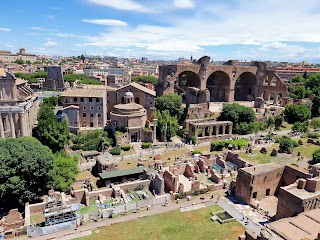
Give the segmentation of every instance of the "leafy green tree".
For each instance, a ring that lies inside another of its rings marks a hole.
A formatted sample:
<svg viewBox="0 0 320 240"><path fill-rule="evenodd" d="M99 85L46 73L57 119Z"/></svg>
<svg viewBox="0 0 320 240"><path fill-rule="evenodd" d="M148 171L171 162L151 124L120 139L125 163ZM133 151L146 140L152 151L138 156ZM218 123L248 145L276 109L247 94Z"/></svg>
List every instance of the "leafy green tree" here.
<svg viewBox="0 0 320 240"><path fill-rule="evenodd" d="M309 131L309 122L307 121L303 122L295 122L292 127L292 131L295 132L301 132L305 133Z"/></svg>
<svg viewBox="0 0 320 240"><path fill-rule="evenodd" d="M74 149L74 150L81 149L85 151L89 151L94 150L101 151L103 145L105 146L109 146L111 145L113 141L112 139L108 137L108 132L100 130L94 130L86 133L76 135L73 137Z"/></svg>
<svg viewBox="0 0 320 240"><path fill-rule="evenodd" d="M53 107L52 107L51 103L44 104L40 108L38 116L38 123L37 127L33 129L33 136L37 138L41 143L47 146L54 152L61 151L68 142L69 136L69 128L66 121L59 122L53 111Z"/></svg>
<svg viewBox="0 0 320 240"><path fill-rule="evenodd" d="M311 111L309 107L305 105L290 104L292 105L287 105L285 108L284 115L285 115L288 122L288 123L303 122L311 118Z"/></svg>
<svg viewBox="0 0 320 240"><path fill-rule="evenodd" d="M68 82L75 82L77 80L90 80L90 77L84 74L68 74L64 76L64 80Z"/></svg>
<svg viewBox="0 0 320 240"><path fill-rule="evenodd" d="M132 82L141 83L150 83L156 85L158 82L158 78L151 76L136 76L131 78Z"/></svg>
<svg viewBox="0 0 320 240"><path fill-rule="evenodd" d="M52 106L53 107L57 106L58 104L58 97L52 96L48 98L44 98L43 101L43 102L46 106L48 104Z"/></svg>
<svg viewBox="0 0 320 240"><path fill-rule="evenodd" d="M21 65L26 63L21 59L17 59L17 61L16 59L14 63L18 64L22 64Z"/></svg>
<svg viewBox="0 0 320 240"><path fill-rule="evenodd" d="M51 151L48 147L41 144L37 139L30 137L22 137L15 139L11 138L5 139L0 139L0 205L12 207L23 206L25 202L33 203L39 200L39 197L46 193L47 193L48 188L51 181L51 171L53 164L53 155Z"/></svg>
<svg viewBox="0 0 320 240"><path fill-rule="evenodd" d="M157 110L161 111L168 110L171 115L172 116L176 116L177 118L181 118L180 117L183 112L182 103L182 98L180 95L170 94L165 94L160 97L156 98L155 102L155 106Z"/></svg>
<svg viewBox="0 0 320 240"><path fill-rule="evenodd" d="M56 190L62 191L67 193L70 187L70 186L73 182L73 178L75 177L78 172L78 165L79 157L76 155L71 156L66 154L65 152L60 152L55 154L53 162L52 179L51 187Z"/></svg>
<svg viewBox="0 0 320 240"><path fill-rule="evenodd" d="M307 91L304 85L300 85L298 86L297 86L290 91L290 96L295 99L301 99L305 98Z"/></svg>
<svg viewBox="0 0 320 240"><path fill-rule="evenodd" d="M170 138L176 135L179 128L178 120L174 117L172 117L172 116L168 110L163 110L165 111L156 111L155 113L155 117L157 120L157 136L161 139L163 140L164 133L166 133L166 136L167 140L170 140Z"/></svg>
<svg viewBox="0 0 320 240"><path fill-rule="evenodd" d="M320 163L320 149L317 149L312 155L312 164L315 164Z"/></svg>
<svg viewBox="0 0 320 240"><path fill-rule="evenodd" d="M306 88L313 89L311 90L316 89L320 87L320 73L316 73L311 75L306 79L306 83L305 84Z"/></svg>
<svg viewBox="0 0 320 240"><path fill-rule="evenodd" d="M235 124L233 125L236 126L236 124L245 123L251 123L257 120L256 119L256 118L254 110L250 107L246 107L236 103L232 103L234 104L225 104L221 113L219 117L218 118L219 121L231 121Z"/></svg>
<svg viewBox="0 0 320 240"><path fill-rule="evenodd" d="M104 83L97 80L91 79L83 79L85 80L80 80L79 82L80 84L93 85L104 85Z"/></svg>
<svg viewBox="0 0 320 240"><path fill-rule="evenodd" d="M275 125L275 121L273 117L269 117L267 120L267 126L270 127L274 126Z"/></svg>
<svg viewBox="0 0 320 240"><path fill-rule="evenodd" d="M306 80L300 75L295 75L297 76L292 77L290 81L290 82L297 83L302 83Z"/></svg>
<svg viewBox="0 0 320 240"><path fill-rule="evenodd" d="M310 126L315 129L319 129L320 127L320 118L313 118L310 123Z"/></svg>
<svg viewBox="0 0 320 240"><path fill-rule="evenodd" d="M284 119L282 115L277 115L274 119L275 125L274 123L275 127L275 130L278 130L276 131L280 130L281 127L283 123Z"/></svg>
<svg viewBox="0 0 320 240"><path fill-rule="evenodd" d="M285 136L284 136L279 139L279 152L282 153L292 153L293 148L297 147L300 145L297 142L289 137Z"/></svg>
<svg viewBox="0 0 320 240"><path fill-rule="evenodd" d="M316 96L312 101L312 108L311 106L312 117L319 117L320 115L320 96Z"/></svg>
<svg viewBox="0 0 320 240"><path fill-rule="evenodd" d="M82 61L85 61L85 56L83 55L81 55L80 58Z"/></svg>

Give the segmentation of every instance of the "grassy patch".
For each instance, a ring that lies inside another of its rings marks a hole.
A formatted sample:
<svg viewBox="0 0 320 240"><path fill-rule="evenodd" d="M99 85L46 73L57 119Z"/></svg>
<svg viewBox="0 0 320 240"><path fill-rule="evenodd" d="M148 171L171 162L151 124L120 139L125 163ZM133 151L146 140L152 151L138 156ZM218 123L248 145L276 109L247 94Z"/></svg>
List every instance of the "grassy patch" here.
<svg viewBox="0 0 320 240"><path fill-rule="evenodd" d="M94 201L90 201L89 205L87 206L81 207L80 210L80 214L87 214L91 212L96 212L98 211L98 207L96 203Z"/></svg>
<svg viewBox="0 0 320 240"><path fill-rule="evenodd" d="M166 152L161 153L161 158L163 161L167 161L171 163L174 163L175 159L175 156L180 157L186 156L184 157L186 157L189 152L190 154L190 150L186 148L179 148L175 150L164 151Z"/></svg>
<svg viewBox="0 0 320 240"><path fill-rule="evenodd" d="M94 233L90 236L84 237L79 239L86 240L92 239L96 240L105 239L121 240L119 239L134 240L138 239L143 240L157 239L164 240L171 239L180 240L203 239L201 240L212 239L222 240L231 239L237 239L237 236L244 233L245 229L242 225L237 222L229 222L224 224L220 224L215 221L210 220L211 213L222 209L217 205L183 213L178 210L126 222L99 229L100 233Z"/></svg>
<svg viewBox="0 0 320 240"><path fill-rule="evenodd" d="M32 224L36 224L41 223L45 221L45 217L43 213L40 213L36 214L32 214L30 217L30 223Z"/></svg>

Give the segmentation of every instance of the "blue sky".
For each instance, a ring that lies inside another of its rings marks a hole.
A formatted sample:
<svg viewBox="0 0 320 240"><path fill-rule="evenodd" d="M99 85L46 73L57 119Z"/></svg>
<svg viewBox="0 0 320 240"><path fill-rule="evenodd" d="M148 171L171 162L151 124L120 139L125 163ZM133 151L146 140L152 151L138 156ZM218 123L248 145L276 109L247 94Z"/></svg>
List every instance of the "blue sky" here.
<svg viewBox="0 0 320 240"><path fill-rule="evenodd" d="M189 58L191 54L196 58L207 55L216 60L238 59L243 60L272 60L298 62L304 60L320 63L320 0L309 0L305 2L298 0L266 0L262 1L242 0L72 0L5 0L2 4L2 11L0 19L0 49L16 52L23 46L30 53L52 55L79 55L84 53L98 55L110 55L120 57L140 57L144 56L154 59L175 59L179 57Z"/></svg>

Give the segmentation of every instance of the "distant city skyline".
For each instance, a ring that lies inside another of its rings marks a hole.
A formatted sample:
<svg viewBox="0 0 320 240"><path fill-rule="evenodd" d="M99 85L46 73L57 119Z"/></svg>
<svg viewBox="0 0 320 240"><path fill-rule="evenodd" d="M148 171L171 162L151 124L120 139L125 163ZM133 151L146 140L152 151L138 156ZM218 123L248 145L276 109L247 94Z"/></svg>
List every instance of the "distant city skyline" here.
<svg viewBox="0 0 320 240"><path fill-rule="evenodd" d="M208 54L214 61L231 59L250 60L264 60L297 62L301 61L320 62L320 34L317 30L315 23L320 22L320 2L316 0L309 0L307 4L297 0L284 0L280 1L268 0L261 2L257 2L246 0L163 0L159 1L137 0L89 0L47 1L36 0L30 1L17 0L4 2L2 16L0 22L0 49L15 52L20 48L25 48L27 52L41 55L74 56L83 54L92 55L124 57L147 57L151 59L176 59L180 57L190 58L191 54L195 59Z"/></svg>

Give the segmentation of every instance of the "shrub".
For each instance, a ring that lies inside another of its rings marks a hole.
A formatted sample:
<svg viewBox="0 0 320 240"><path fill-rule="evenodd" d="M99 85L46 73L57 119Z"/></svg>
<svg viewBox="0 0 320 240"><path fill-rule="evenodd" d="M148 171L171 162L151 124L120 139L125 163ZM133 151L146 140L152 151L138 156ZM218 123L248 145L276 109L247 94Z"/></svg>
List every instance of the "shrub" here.
<svg viewBox="0 0 320 240"><path fill-rule="evenodd" d="M211 142L211 151L222 151L223 149L224 148L230 146L228 145L232 145L235 149L241 149L241 148L249 146L250 143L249 142L247 139L237 139L235 140L218 140Z"/></svg>
<svg viewBox="0 0 320 240"><path fill-rule="evenodd" d="M143 190L145 187L143 184L138 184L135 188L134 190L137 191Z"/></svg>
<svg viewBox="0 0 320 240"><path fill-rule="evenodd" d="M197 142L197 137L193 136L192 136L190 140L191 140L192 144L196 144Z"/></svg>
<svg viewBox="0 0 320 240"><path fill-rule="evenodd" d="M312 162L310 163L315 164L320 163L320 149L318 149L313 153L312 158Z"/></svg>
<svg viewBox="0 0 320 240"><path fill-rule="evenodd" d="M320 136L320 134L316 133L307 133L306 136L308 138L314 139L318 139Z"/></svg>
<svg viewBox="0 0 320 240"><path fill-rule="evenodd" d="M185 192L181 192L183 193L179 193L175 195L175 199L177 200L178 199L183 199L187 197L187 193Z"/></svg>
<svg viewBox="0 0 320 240"><path fill-rule="evenodd" d="M121 146L121 150L125 151L129 151L131 149L131 145L129 144L125 145L123 145Z"/></svg>
<svg viewBox="0 0 320 240"><path fill-rule="evenodd" d="M116 155L120 155L121 151L121 148L117 146L113 148L109 151L111 153L109 154Z"/></svg>
<svg viewBox="0 0 320 240"><path fill-rule="evenodd" d="M298 142L297 142L289 137L285 136L284 136L279 139L280 146L279 144L279 152L284 153L292 153L293 148L297 147L299 146Z"/></svg>
<svg viewBox="0 0 320 240"><path fill-rule="evenodd" d="M146 149L148 148L153 144L151 142L143 142L141 145L142 149Z"/></svg>
<svg viewBox="0 0 320 240"><path fill-rule="evenodd" d="M203 152L199 149L194 149L193 152L193 154L201 154Z"/></svg>
<svg viewBox="0 0 320 240"><path fill-rule="evenodd" d="M309 127L309 125L308 121L304 121L306 122L295 122L292 127L292 131L295 132L308 132L309 130L308 125Z"/></svg>

